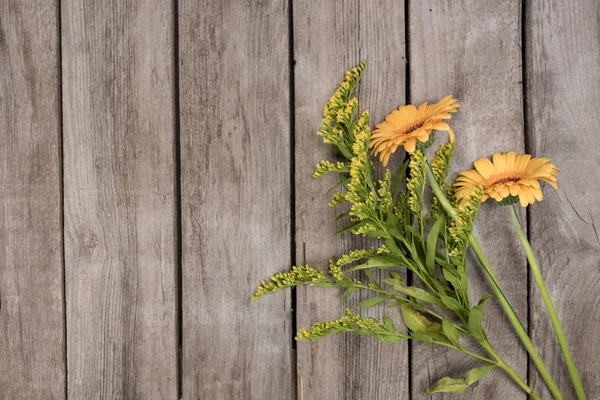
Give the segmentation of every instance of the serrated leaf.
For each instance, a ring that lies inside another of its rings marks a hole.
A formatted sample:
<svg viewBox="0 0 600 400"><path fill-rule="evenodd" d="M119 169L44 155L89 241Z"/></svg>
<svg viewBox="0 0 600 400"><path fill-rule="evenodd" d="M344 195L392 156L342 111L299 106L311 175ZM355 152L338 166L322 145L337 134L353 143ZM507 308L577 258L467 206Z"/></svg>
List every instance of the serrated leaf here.
<svg viewBox="0 0 600 400"><path fill-rule="evenodd" d="M431 276L435 276L435 257L436 253L439 234L444 227L445 219L443 213L436 221L429 232L427 240L426 265L427 269Z"/></svg>
<svg viewBox="0 0 600 400"><path fill-rule="evenodd" d="M425 393L429 395L437 393L455 393L457 394L462 393L468 389L471 385L480 379L488 372L496 366L493 365L476 368L471 370L461 378L454 378L446 377L441 379L432 387L425 389Z"/></svg>
<svg viewBox="0 0 600 400"><path fill-rule="evenodd" d="M394 290L400 293L402 293L415 298L422 301L437 305L443 306L443 305L439 298L420 288L412 286L407 286L403 281L391 278L386 278L388 279L384 279L384 283L388 284L393 287Z"/></svg>
<svg viewBox="0 0 600 400"><path fill-rule="evenodd" d="M380 296L382 297L373 297L362 301L356 306L363 308L368 308L373 307L379 304L388 300L390 300L390 297L386 297Z"/></svg>
<svg viewBox="0 0 600 400"><path fill-rule="evenodd" d="M453 323L446 319L442 319L442 329L447 339L455 346L459 348L463 348L462 347L459 340L459 332L457 328Z"/></svg>

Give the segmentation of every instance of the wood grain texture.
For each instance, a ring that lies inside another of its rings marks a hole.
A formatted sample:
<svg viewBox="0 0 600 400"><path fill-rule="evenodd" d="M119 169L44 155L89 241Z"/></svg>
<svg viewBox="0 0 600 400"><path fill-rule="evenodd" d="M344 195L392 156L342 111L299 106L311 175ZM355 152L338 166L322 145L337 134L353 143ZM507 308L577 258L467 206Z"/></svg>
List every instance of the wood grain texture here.
<svg viewBox="0 0 600 400"><path fill-rule="evenodd" d="M453 1L429 0L410 3L410 78L412 102L436 101L451 93L461 101L462 106L450 123L457 135L458 141L452 177L459 171L472 168L472 162L481 157L489 157L495 152L524 151L523 113L521 71L520 24L521 9L518 2L464 1L459 8ZM475 228L475 234L492 265L502 287L524 324L527 324L527 276L526 263L514 234L508 210L488 201L483 206ZM479 364L463 354L427 345L415 343L412 368L413 399L427 398L422 389L445 376L461 376L472 367ZM495 348L522 377L527 377L527 356L496 300L486 303L484 325ZM492 370L476 387L464 395L471 399L524 399L526 395L501 371ZM473 257L469 267L471 301L476 303L483 293L493 293L476 261ZM439 399L452 397L439 395Z"/></svg>
<svg viewBox="0 0 600 400"><path fill-rule="evenodd" d="M382 120L387 113L404 103L406 63L404 57L404 10L402 2L384 1L363 2L357 1L294 1L295 113L296 263L327 268L328 259L333 259L350 250L376 244L347 233L332 238L333 233L343 225L330 223L340 211L328 207L327 189L337 182L333 176L317 180L311 177L315 164L323 159L333 159L333 151L314 133L319 129L323 105L331 96L347 70L364 58L367 62L367 69L359 93L361 109L370 108L372 125ZM407 343L385 344L368 337L349 335L339 335L312 342L301 342L297 344L298 391L300 399L380 399L405 398L408 391L408 354ZM365 294L356 292L344 303L339 290L301 287L297 291L297 323L299 328L309 326L313 323L337 318L343 314L346 307L354 308ZM363 311L364 315L381 317L386 309L382 306ZM396 162L401 160L404 154L399 154Z"/></svg>
<svg viewBox="0 0 600 400"><path fill-rule="evenodd" d="M63 285L61 211L60 132L59 10L57 1L46 1L36 7L31 2L5 1L0 4L0 114L2 138L0 142L0 388L0 399L64 399L65 388Z"/></svg>
<svg viewBox="0 0 600 400"><path fill-rule="evenodd" d="M589 399L600 398L600 301L596 295L600 289L600 242L599 238L600 208L600 138L595 116L600 102L600 4L596 1L528 1L526 26L528 133L530 146L534 156L550 158L561 169L558 192L547 185L544 189L544 200L530 208L530 235L532 244L564 329ZM544 305L536 286L532 281L531 305L532 309L531 327L533 339L543 357L548 360L549 368L566 398L575 398L565 365ZM541 380L534 376L531 384L546 397Z"/></svg>
<svg viewBox="0 0 600 400"><path fill-rule="evenodd" d="M84 2L70 0L62 2L62 26L64 137L65 252L67 291L68 395L72 399L177 399L176 260L174 154L174 118L173 11L170 2L133 0L129 1Z"/></svg>
<svg viewBox="0 0 600 400"><path fill-rule="evenodd" d="M253 302L250 299L259 283L275 273L288 270L291 262L290 201L290 135L288 3L284 1L236 1L208 2L184 0L179 3L180 37L181 145L183 280L183 399L290 399L293 392L291 349L292 340L290 291L284 291Z"/></svg>

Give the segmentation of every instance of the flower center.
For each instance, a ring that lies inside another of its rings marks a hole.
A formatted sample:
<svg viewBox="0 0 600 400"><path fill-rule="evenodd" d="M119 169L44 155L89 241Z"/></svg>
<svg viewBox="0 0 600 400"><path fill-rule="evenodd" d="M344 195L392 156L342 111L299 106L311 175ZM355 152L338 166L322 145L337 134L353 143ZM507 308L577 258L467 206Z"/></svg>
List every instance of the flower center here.
<svg viewBox="0 0 600 400"><path fill-rule="evenodd" d="M400 130L395 131L396 135L407 135L411 133L417 129L420 128L424 125L425 121L426 120L421 120L423 121L418 121Z"/></svg>
<svg viewBox="0 0 600 400"><path fill-rule="evenodd" d="M514 172L507 172L502 174L490 176L485 182L486 186L490 186L498 184L502 184L510 182L516 182L522 179L524 173Z"/></svg>

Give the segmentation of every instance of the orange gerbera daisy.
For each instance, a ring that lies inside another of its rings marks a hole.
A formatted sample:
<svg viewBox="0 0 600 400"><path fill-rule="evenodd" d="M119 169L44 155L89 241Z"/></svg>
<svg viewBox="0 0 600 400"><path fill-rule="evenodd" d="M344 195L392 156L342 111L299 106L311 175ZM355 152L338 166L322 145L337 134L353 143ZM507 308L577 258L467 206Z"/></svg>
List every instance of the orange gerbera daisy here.
<svg viewBox="0 0 600 400"><path fill-rule="evenodd" d="M539 180L549 183L553 188L558 189L556 175L561 171L546 158L533 158L529 154L517 155L513 152L501 154L496 152L493 156L493 162L486 158L482 158L474 162L475 169L469 171L461 172L454 185L457 189L456 196L463 203L480 184L483 188L482 202L490 197L499 202L511 196L520 201L521 206L525 207L529 204L533 204L536 200L541 201L543 196Z"/></svg>
<svg viewBox="0 0 600 400"><path fill-rule="evenodd" d="M402 106L385 117L385 121L377 125L371 137L370 145L375 155L378 155L384 166L388 163L390 157L401 144L408 153L412 153L415 149L417 140L421 142L428 142L432 130L442 130L450 132L452 141L454 136L448 124L441 121L452 118L450 113L456 112L460 104L450 94L437 103L430 105L426 102L417 107L410 105Z"/></svg>

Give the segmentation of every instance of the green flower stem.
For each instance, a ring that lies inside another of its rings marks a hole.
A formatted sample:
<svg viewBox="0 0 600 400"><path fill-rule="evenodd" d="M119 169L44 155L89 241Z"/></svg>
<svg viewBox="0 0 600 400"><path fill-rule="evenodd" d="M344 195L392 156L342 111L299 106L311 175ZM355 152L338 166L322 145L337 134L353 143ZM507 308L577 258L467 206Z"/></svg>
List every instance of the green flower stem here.
<svg viewBox="0 0 600 400"><path fill-rule="evenodd" d="M496 364L506 372L532 399L538 400L542 400L541 396L534 392L532 388L528 386L526 382L519 376L517 372L506 363L495 351L492 346L486 338L481 344L486 351L496 360Z"/></svg>
<svg viewBox="0 0 600 400"><path fill-rule="evenodd" d="M570 375L574 385L578 400L585 400L586 396L580 379L567 343L565 335L542 275L541 270L526 235L523 230L514 206L510 206L510 211L516 232L528 259L530 268L543 300L546 307L552 323Z"/></svg>
<svg viewBox="0 0 600 400"><path fill-rule="evenodd" d="M526 330L501 289L496 278L475 237L471 234L469 237L469 242L487 276L496 295L509 320L513 326L515 330L550 391L555 400L563 400L563 396L560 392L556 383L550 375L548 370L528 335ZM444 193L439 186L432 172L430 166L427 171L427 178L434 194L447 213L451 218L456 219L457 214Z"/></svg>
<svg viewBox="0 0 600 400"><path fill-rule="evenodd" d="M464 353L480 360L493 365L499 365L496 359L493 360L479 355L468 350L464 348L460 348L453 345L449 343L445 342L438 341L434 341L434 345L435 344L450 348Z"/></svg>

